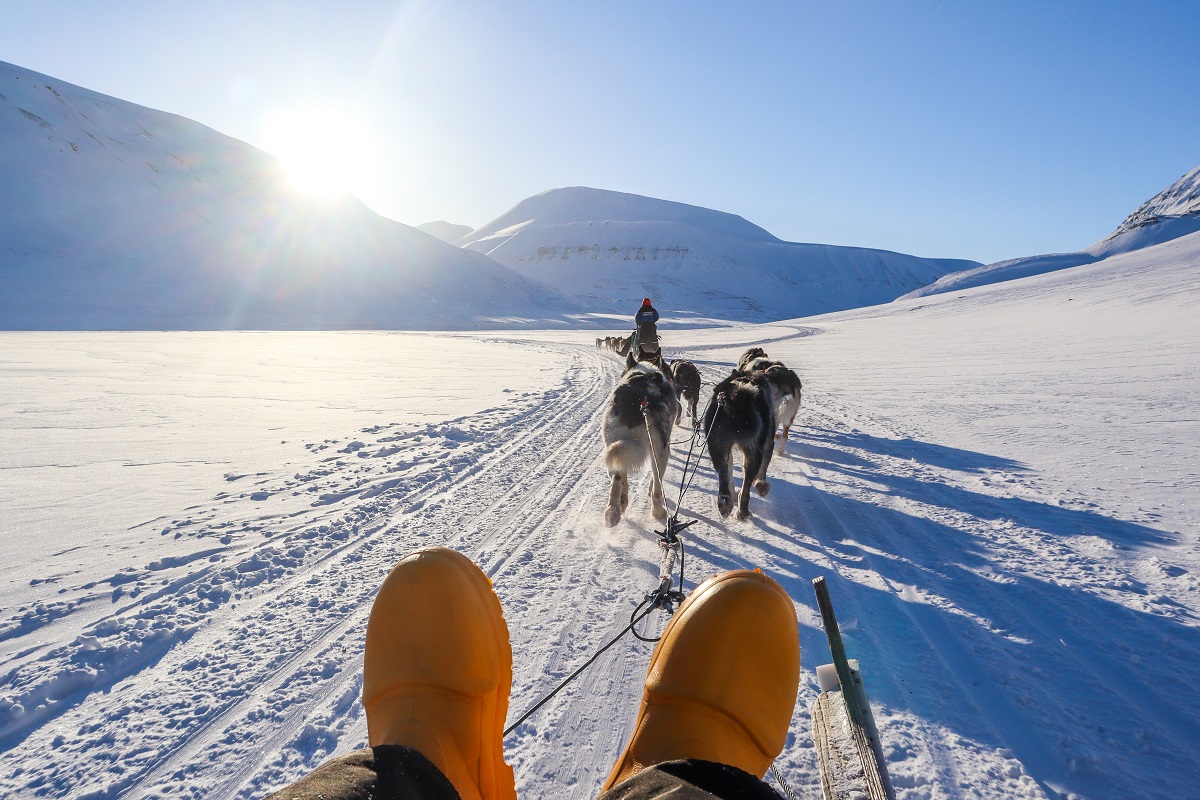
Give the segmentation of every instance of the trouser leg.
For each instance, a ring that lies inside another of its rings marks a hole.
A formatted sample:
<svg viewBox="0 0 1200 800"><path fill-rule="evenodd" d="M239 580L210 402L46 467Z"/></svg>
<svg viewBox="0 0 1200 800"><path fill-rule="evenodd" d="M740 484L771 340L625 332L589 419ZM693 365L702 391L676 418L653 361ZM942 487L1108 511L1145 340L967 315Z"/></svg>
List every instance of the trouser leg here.
<svg viewBox="0 0 1200 800"><path fill-rule="evenodd" d="M451 783L428 759L412 748L393 745L381 745L373 748L365 748L327 762L300 780L270 795L266 800L461 800Z"/></svg>
<svg viewBox="0 0 1200 800"><path fill-rule="evenodd" d="M657 764L618 784L600 796L599 800L654 800L658 798L674 800L782 800L779 794L757 777L738 768L714 762L695 759L685 759Z"/></svg>

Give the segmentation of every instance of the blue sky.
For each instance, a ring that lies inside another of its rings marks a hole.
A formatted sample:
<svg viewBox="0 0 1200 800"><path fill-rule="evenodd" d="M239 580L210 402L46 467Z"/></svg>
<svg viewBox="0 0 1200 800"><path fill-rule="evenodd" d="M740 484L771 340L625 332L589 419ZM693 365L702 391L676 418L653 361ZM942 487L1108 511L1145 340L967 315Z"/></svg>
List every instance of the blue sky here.
<svg viewBox="0 0 1200 800"><path fill-rule="evenodd" d="M1084 247L1110 232L1134 208L1200 162L1200 2L704 2L697 0L346 2L55 2L4 2L0 2L0 58L109 95L183 115L258 146L271 147L267 120L296 107L354 122L354 148L372 156L356 192L382 214L410 224L440 219L479 227L529 195L555 187L585 185L680 201L738 214L787 240L877 247L921 255L985 261Z"/></svg>

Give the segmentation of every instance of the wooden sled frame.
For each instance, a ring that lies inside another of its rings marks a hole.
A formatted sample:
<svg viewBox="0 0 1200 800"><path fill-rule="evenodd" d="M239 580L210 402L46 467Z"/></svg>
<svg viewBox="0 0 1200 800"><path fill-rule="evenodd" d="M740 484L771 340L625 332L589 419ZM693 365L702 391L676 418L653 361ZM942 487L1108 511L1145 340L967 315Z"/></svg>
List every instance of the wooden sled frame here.
<svg viewBox="0 0 1200 800"><path fill-rule="evenodd" d="M818 577L812 582L829 643L840 689L821 692L814 701L811 712L813 737L817 752L824 800L849 800L854 797L869 800L895 800L894 791L887 773L880 740L857 662L847 658L824 577Z"/></svg>

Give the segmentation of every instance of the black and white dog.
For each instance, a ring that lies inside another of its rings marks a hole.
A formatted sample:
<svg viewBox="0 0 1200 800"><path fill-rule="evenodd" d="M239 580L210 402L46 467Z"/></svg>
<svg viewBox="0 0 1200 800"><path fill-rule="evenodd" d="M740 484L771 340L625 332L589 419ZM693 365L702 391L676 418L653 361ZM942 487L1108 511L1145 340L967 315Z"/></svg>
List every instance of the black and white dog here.
<svg viewBox="0 0 1200 800"><path fill-rule="evenodd" d="M774 434L780 452L785 453L790 430L801 403L802 389L802 382L796 373L781 362L768 359L764 357L751 360L745 369L746 374L762 374L771 383L776 402L776 426L782 426L782 432Z"/></svg>
<svg viewBox="0 0 1200 800"><path fill-rule="evenodd" d="M741 451L743 458L743 479L737 505L737 519L743 520L750 517L749 500L751 485L763 497L771 490L765 475L773 453L775 422L775 399L771 384L763 374L735 372L715 386L703 420L703 429L708 431L708 445L711 458L719 478L718 510L724 518L733 510L733 451L735 447Z"/></svg>
<svg viewBox="0 0 1200 800"><path fill-rule="evenodd" d="M669 365L670 375L680 401L680 413L674 423L678 425L682 422L683 405L686 401L693 428L698 427L697 406L702 382L700 372L692 362L681 359L671 360Z"/></svg>
<svg viewBox="0 0 1200 800"><path fill-rule="evenodd" d="M603 425L604 457L610 476L610 497L605 513L605 526L612 527L619 521L629 503L629 472L641 469L648 460L651 474L650 493L653 517L660 520L666 519L667 512L663 502L663 477L670 455L670 439L674 423L680 411L674 388L668 376L656 366L637 360L629 353L626 368L611 396Z"/></svg>
<svg viewBox="0 0 1200 800"><path fill-rule="evenodd" d="M750 363L757 359L766 358L767 354L761 347L752 347L745 351L739 359L736 368L739 372L748 372Z"/></svg>

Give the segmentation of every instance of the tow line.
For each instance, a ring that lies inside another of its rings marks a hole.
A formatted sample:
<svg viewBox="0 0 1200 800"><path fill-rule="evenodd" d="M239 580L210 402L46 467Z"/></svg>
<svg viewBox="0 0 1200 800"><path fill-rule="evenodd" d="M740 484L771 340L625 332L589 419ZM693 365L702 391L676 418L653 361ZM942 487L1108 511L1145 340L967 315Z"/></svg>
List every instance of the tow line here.
<svg viewBox="0 0 1200 800"><path fill-rule="evenodd" d="M599 657L631 630L640 641L657 642L661 637L646 637L639 633L635 626L655 609L664 609L670 616L687 595L683 590L684 566L684 544L677 534L700 520L679 521L679 512L682 500L695 475L707 444L709 430L704 433L701 449L693 464L692 457L699 428L694 430L684 468L674 512L667 518L664 531L656 531L660 552L660 568L657 586L648 593L631 614L629 624L618 634L601 647L595 654L504 730L503 737L510 734L592 664ZM640 408L644 418L650 443L654 440L649 424L648 399L643 399ZM724 406L725 396L723 392L717 397L718 411ZM677 588L672 588L677 560L679 565ZM659 468L652 444L650 448L655 470Z"/></svg>
<svg viewBox="0 0 1200 800"><path fill-rule="evenodd" d="M678 517L683 497L693 481L708 442L708 437L716 417L715 412L709 429L703 433L701 449L693 463L692 457L699 428L694 428L684 466L674 512L667 518L664 530L656 532L661 553L658 583L632 612L629 624L619 633L600 648L595 654L503 731L504 738L510 734L584 671L627 633L632 632L638 640L657 643L661 637L645 637L636 630L636 625L654 610L660 608L672 616L677 606L687 597L683 589L684 561L684 545L678 534L700 520L694 519L681 523ZM643 397L640 407L646 426L654 468L659 469L653 445L653 435L649 422L648 399ZM796 800L792 788L772 762L770 771L785 792L789 800ZM727 397L722 391L715 398L718 414L725 407ZM679 564L678 588L672 588L677 560Z"/></svg>
<svg viewBox="0 0 1200 800"><path fill-rule="evenodd" d="M677 603L681 602L686 596L683 590L683 544L677 533L698 521L694 520L679 524L675 515L667 520L666 530L658 532L661 551L659 583L632 612L629 624L616 636L600 648L596 653L513 723L504 730L503 736L507 737L511 733L577 677L626 634L632 631L635 637L642 641L655 642L661 637L652 638L641 635L634 627L655 609L661 608L673 615ZM675 559L679 561L678 589L672 589Z"/></svg>

